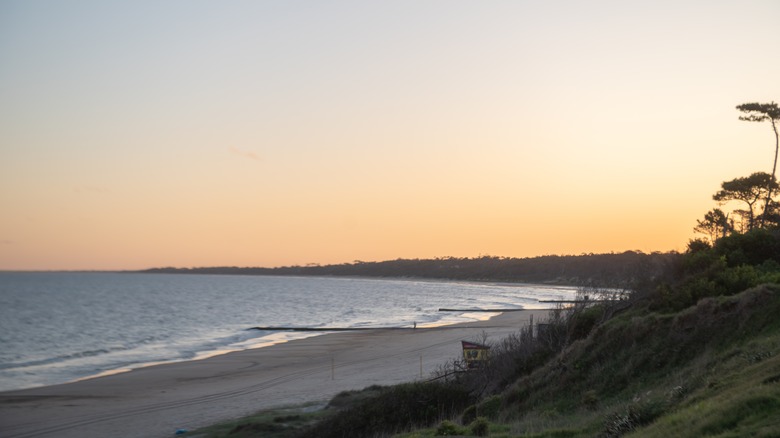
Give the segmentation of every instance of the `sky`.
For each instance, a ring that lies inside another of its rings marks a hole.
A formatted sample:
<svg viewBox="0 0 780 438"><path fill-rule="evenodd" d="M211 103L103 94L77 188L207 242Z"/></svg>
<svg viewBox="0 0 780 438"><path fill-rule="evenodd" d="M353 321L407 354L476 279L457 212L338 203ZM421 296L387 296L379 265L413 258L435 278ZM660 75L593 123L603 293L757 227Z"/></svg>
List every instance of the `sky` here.
<svg viewBox="0 0 780 438"><path fill-rule="evenodd" d="M210 266L279 266L440 257L527 257L554 254L684 250L698 219L716 205L711 198L723 181L771 169L775 148L770 125L738 121L740 103L780 101L780 57L778 53L780 2L772 0L580 1L164 1L6 0L0 3L0 270L99 270Z"/></svg>

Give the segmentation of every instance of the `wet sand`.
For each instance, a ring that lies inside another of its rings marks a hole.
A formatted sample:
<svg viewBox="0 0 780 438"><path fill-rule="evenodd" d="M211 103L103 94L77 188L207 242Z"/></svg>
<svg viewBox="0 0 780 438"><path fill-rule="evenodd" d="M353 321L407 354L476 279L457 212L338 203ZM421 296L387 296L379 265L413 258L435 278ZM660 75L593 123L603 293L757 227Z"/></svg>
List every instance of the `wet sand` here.
<svg viewBox="0 0 780 438"><path fill-rule="evenodd" d="M312 402L325 402L340 391L364 388L373 384L387 385L430 378L439 365L461 356L460 340L477 341L487 332L490 340L497 340L528 324L531 314L536 322L547 315L547 311L505 312L489 320L442 327L401 330L373 330L327 334L268 347L231 353L200 360L145 367L129 372L60 385L0 393L0 437L16 438L29 437L89 438L96 437L170 437L179 429L192 429L251 414L259 410Z"/></svg>

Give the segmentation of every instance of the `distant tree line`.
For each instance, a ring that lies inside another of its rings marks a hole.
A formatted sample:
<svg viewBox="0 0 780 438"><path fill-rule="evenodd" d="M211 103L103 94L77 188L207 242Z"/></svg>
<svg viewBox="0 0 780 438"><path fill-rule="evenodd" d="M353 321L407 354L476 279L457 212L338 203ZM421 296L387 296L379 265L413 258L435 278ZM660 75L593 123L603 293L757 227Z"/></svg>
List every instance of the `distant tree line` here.
<svg viewBox="0 0 780 438"><path fill-rule="evenodd" d="M370 262L357 261L350 263L327 265L288 266L272 268L250 267L157 268L141 271L147 273L255 275L310 276L344 276L394 278L412 278L512 282L543 283L566 285L581 285L607 287L627 287L644 277L653 277L666 272L668 267L674 264L680 255L676 252L647 254L639 251L627 251L620 253L570 255L551 255L529 258L513 258L490 256L471 258L446 257L431 259L400 259L388 261Z"/></svg>

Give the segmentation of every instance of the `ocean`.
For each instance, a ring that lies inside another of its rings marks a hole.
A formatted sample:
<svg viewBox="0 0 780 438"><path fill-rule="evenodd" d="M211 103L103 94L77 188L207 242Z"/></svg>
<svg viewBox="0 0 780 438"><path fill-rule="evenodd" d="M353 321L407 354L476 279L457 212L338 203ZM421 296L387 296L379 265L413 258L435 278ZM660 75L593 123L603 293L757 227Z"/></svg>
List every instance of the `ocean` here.
<svg viewBox="0 0 780 438"><path fill-rule="evenodd" d="M153 274L129 273L22 273L0 272L0 391L50 385L119 372L158 363L199 359L223 353L267 346L300 338L320 335L324 332L273 332L248 329L258 326L309 327L419 327L450 324L488 318L494 314L482 312L439 312L440 308L469 309L548 308L538 300L573 299L577 289L568 287L396 279Z"/></svg>

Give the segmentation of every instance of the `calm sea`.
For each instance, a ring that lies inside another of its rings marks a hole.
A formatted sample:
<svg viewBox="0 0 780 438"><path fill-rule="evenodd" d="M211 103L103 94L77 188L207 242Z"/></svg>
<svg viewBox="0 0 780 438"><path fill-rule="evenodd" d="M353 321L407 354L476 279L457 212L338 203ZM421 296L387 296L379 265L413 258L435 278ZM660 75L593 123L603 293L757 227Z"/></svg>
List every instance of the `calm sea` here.
<svg viewBox="0 0 780 438"><path fill-rule="evenodd" d="M356 327L431 325L449 324L488 317L487 313L439 312L438 308L479 309L506 308L545 308L539 299L572 299L576 292L574 288L458 282L340 278L92 273L0 273L0 391L56 384L156 363L197 359L226 352L261 347L321 333L267 332L246 329L257 326Z"/></svg>

